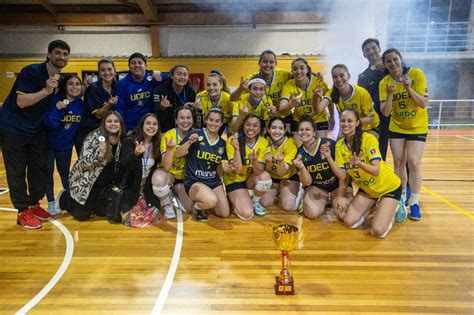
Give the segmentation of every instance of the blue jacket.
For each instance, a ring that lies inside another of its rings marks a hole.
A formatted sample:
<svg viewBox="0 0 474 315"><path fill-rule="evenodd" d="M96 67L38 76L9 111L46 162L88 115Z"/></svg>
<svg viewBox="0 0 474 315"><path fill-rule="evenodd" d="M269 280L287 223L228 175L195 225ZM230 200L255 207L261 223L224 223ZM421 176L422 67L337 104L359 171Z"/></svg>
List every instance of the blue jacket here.
<svg viewBox="0 0 474 315"><path fill-rule="evenodd" d="M117 94L119 98L116 108L122 114L127 132L128 131L133 129L137 126L139 119L146 114L151 112L153 104L153 91L159 83L151 76L153 75L152 71L146 71L144 78L139 82L135 81L130 72L117 83Z"/></svg>
<svg viewBox="0 0 474 315"><path fill-rule="evenodd" d="M62 151L71 150L74 142L74 136L80 124L84 111L83 101L79 98L77 98L69 103L65 109L57 110L56 103L62 99L59 95L55 95L52 99L50 105L50 109L46 114L44 118L44 122L47 127L48 137L48 144L50 148L56 151Z"/></svg>

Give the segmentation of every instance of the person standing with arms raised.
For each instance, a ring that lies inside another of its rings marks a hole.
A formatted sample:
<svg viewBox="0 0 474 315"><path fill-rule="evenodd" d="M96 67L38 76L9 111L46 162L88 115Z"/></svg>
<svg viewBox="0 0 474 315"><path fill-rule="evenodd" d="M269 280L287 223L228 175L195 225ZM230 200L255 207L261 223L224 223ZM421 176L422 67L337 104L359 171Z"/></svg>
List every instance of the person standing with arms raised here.
<svg viewBox="0 0 474 315"><path fill-rule="evenodd" d="M43 118L50 108L50 100L58 88L61 70L67 65L70 52L70 46L62 40L56 40L49 43L46 62L29 65L22 69L0 111L0 129L5 137L2 149L10 195L13 206L18 210L17 223L27 229L37 229L43 227L39 220L47 220L52 217L39 204L45 193L47 152L48 146L46 129L43 123Z"/></svg>

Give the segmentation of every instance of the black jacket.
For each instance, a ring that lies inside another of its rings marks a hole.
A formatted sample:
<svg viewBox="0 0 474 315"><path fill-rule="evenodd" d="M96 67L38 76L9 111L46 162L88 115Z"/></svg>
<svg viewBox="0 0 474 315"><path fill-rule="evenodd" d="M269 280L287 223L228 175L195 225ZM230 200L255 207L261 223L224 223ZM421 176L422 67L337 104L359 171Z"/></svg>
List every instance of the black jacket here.
<svg viewBox="0 0 474 315"><path fill-rule="evenodd" d="M196 93L192 88L189 82L184 88L182 93L178 95L173 88L171 78L167 78L159 85L155 89L153 93L153 112L159 117L159 121L161 132L164 133L169 130L175 127L175 118L174 114L177 108L184 106L185 103L190 102L195 102L196 97ZM165 109L161 108L161 96L167 96L167 98L170 102L171 106Z"/></svg>
<svg viewBox="0 0 474 315"><path fill-rule="evenodd" d="M135 139L128 137L122 143L121 164L124 171L122 181L121 181L123 190L122 209L130 210L137 202L140 196L140 188L142 177L142 165L141 156L137 158L134 152L135 148ZM160 206L159 198L154 195L153 193L151 181L152 175L154 171L157 167L158 161L155 161L155 164L150 171L143 191L145 200L149 207L155 207L159 208Z"/></svg>

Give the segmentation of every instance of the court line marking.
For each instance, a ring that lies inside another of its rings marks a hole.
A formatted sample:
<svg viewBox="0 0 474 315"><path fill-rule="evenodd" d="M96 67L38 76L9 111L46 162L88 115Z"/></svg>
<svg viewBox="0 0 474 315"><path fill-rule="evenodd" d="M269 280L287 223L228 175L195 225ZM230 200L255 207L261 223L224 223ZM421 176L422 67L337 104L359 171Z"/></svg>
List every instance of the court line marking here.
<svg viewBox="0 0 474 315"><path fill-rule="evenodd" d="M56 220L51 217L48 221L55 225L63 234L65 238L66 242L66 249L63 261L61 265L55 274L42 290L15 314L25 314L31 310L35 306L51 291L56 284L61 278L66 271L72 259L73 254L74 250L74 244L72 236L67 228L63 224Z"/></svg>
<svg viewBox="0 0 474 315"><path fill-rule="evenodd" d="M0 210L7 211L16 212L19 210L12 208L8 208L0 207Z"/></svg>
<svg viewBox="0 0 474 315"><path fill-rule="evenodd" d="M423 178L423 181L432 181L449 182L474 182L474 180L470 179L440 179L442 178L427 179Z"/></svg>
<svg viewBox="0 0 474 315"><path fill-rule="evenodd" d="M160 314L163 308L172 285L172 284L177 268L179 262L182 245L183 237L183 225L182 214L180 210L177 210L177 234L173 256L167 275L162 288L155 304L151 313L152 314Z"/></svg>
<svg viewBox="0 0 474 315"><path fill-rule="evenodd" d="M56 220L52 218L47 220L54 225L61 231L65 238L66 242L66 249L63 261L61 265L57 271L48 283L44 286L42 290L18 311L14 314L22 315L25 314L31 310L35 306L51 291L56 284L61 278L67 269L71 261L73 255L74 249L74 244L72 236L67 228L63 224ZM17 212L17 209L9 208L5 208L1 207L0 210L15 212Z"/></svg>
<svg viewBox="0 0 474 315"><path fill-rule="evenodd" d="M456 135L456 137L468 140L473 141L474 141L474 139L465 137L463 136Z"/></svg>
<svg viewBox="0 0 474 315"><path fill-rule="evenodd" d="M435 137L457 137L462 135L454 134L430 134L429 132L429 134L432 138ZM470 134L467 135L470 136Z"/></svg>
<svg viewBox="0 0 474 315"><path fill-rule="evenodd" d="M440 196L431 190L424 186L422 186L421 189L434 197L439 200L468 217L469 218L474 220L474 215L463 209L455 205L446 199Z"/></svg>

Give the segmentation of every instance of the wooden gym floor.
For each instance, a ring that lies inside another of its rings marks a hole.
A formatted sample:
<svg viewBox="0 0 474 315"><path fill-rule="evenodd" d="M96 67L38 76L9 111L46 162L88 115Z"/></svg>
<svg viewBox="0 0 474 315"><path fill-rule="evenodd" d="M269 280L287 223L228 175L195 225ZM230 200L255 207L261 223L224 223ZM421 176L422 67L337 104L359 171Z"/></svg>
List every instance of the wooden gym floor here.
<svg viewBox="0 0 474 315"><path fill-rule="evenodd" d="M42 230L27 231L15 224L16 213L8 210L12 206L7 192L0 197L0 235L0 314L20 312L66 314L147 314L151 313L176 314L215 314L219 313L262 314L425 313L474 314L473 232L474 214L474 130L436 134L432 132L429 136L423 162L424 179L421 197L423 219L419 222L407 220L404 224L396 224L386 240L374 239L363 229L353 231L345 228L328 213L313 222L296 214L284 213L276 207L270 208L267 216L243 222L234 215L225 220L211 216L207 224L192 221L189 214L184 214L183 220L163 221L153 227L134 229L112 224L100 219L80 223L65 215L45 224ZM301 224L305 232L303 247L291 253L296 291L295 296L274 296L273 284L280 267L278 253L269 232L272 225L281 222ZM7 187L3 162L0 158L0 187ZM56 174L56 192L60 191L59 179Z"/></svg>

